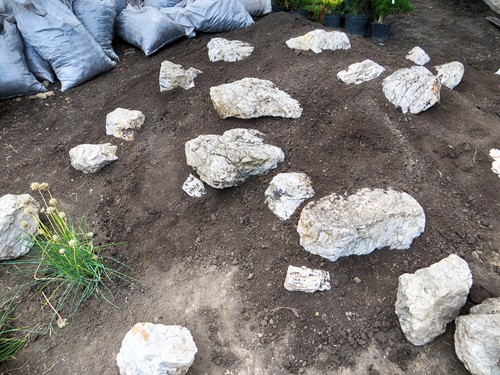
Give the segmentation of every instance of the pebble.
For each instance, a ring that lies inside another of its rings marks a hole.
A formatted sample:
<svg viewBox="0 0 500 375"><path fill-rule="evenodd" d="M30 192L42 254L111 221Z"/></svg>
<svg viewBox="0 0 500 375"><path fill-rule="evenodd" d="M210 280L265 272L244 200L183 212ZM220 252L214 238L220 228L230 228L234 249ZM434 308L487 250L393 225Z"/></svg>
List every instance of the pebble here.
<svg viewBox="0 0 500 375"><path fill-rule="evenodd" d="M358 277L357 276L353 278L353 281L358 284L362 282L362 280Z"/></svg>
<svg viewBox="0 0 500 375"><path fill-rule="evenodd" d="M254 276L254 273L250 273L247 277L248 280L252 280Z"/></svg>

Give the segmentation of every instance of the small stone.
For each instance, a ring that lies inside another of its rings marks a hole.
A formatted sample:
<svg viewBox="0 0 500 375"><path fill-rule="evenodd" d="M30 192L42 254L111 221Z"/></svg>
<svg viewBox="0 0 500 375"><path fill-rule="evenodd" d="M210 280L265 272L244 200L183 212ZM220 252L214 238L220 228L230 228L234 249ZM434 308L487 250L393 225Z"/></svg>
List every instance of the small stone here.
<svg viewBox="0 0 500 375"><path fill-rule="evenodd" d="M334 31L329 32L321 29L317 29L297 38L292 38L286 41L287 47L298 50L311 50L316 53L320 53L324 50L333 50L342 49L346 50L352 48L348 37L344 32Z"/></svg>
<svg viewBox="0 0 500 375"><path fill-rule="evenodd" d="M437 76L440 80L442 85L452 89L458 85L461 81L464 74L464 65L458 61L454 61L447 64L440 65L435 67L438 73Z"/></svg>
<svg viewBox="0 0 500 375"><path fill-rule="evenodd" d="M300 291L308 293L312 293L318 291L330 290L330 275L328 271L310 269L304 266L300 267L289 266L284 284L285 289L289 291Z"/></svg>
<svg viewBox="0 0 500 375"><path fill-rule="evenodd" d="M70 149L69 154L71 161L71 165L76 169L85 173L95 173L105 166L118 159L116 155L117 147L108 143L104 144L82 144Z"/></svg>
<svg viewBox="0 0 500 375"><path fill-rule="evenodd" d="M47 98L47 97L46 93L39 93L35 95L37 97L35 98L41 99L43 100Z"/></svg>
<svg viewBox="0 0 500 375"><path fill-rule="evenodd" d="M423 49L417 46L410 50L405 58L413 62L418 65L423 65L427 64L430 60L430 58L425 52Z"/></svg>
<svg viewBox="0 0 500 375"><path fill-rule="evenodd" d="M493 160L491 170L500 177L500 149L491 149L489 153L489 155Z"/></svg>
<svg viewBox="0 0 500 375"><path fill-rule="evenodd" d="M182 187L183 191L185 191L188 195L192 197L199 198L205 195L206 193L205 187L202 181L191 174L190 174L187 179L184 183Z"/></svg>
<svg viewBox="0 0 500 375"><path fill-rule="evenodd" d="M353 281L357 284L361 283L363 281L358 277L357 276L353 278Z"/></svg>
<svg viewBox="0 0 500 375"><path fill-rule="evenodd" d="M49 81L45 80L43 80L42 83L43 86L47 88L49 85Z"/></svg>
<svg viewBox="0 0 500 375"><path fill-rule="evenodd" d="M254 273L250 273L247 277L248 280L252 280L254 276Z"/></svg>
<svg viewBox="0 0 500 375"><path fill-rule="evenodd" d="M203 72L194 68L184 69L181 65L173 63L169 61L162 61L159 78L160 90L161 92L168 91L178 87L182 88L186 90L193 88L195 85L194 80L198 74Z"/></svg>
<svg viewBox="0 0 500 375"><path fill-rule="evenodd" d="M212 38L207 45L209 58L211 62L221 61L230 62L234 62L242 60L250 56L254 50L254 47L250 44L241 41L235 40L229 40L222 38Z"/></svg>
<svg viewBox="0 0 500 375"><path fill-rule="evenodd" d="M135 110L131 110L120 108L117 109L106 115L106 134L121 138L127 141L132 141L135 137L135 130L141 128L145 120L145 116L142 112Z"/></svg>
<svg viewBox="0 0 500 375"><path fill-rule="evenodd" d="M358 85L364 82L372 80L380 76L386 69L376 63L368 59L361 62L350 65L347 70L343 70L338 73L336 77L346 84L354 84Z"/></svg>

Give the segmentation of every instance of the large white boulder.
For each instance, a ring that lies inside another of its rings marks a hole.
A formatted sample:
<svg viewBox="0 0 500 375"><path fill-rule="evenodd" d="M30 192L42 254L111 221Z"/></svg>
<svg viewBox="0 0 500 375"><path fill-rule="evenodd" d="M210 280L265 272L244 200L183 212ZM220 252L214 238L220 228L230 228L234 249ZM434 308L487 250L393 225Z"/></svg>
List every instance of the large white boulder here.
<svg viewBox="0 0 500 375"><path fill-rule="evenodd" d="M116 155L117 147L108 143L104 144L82 144L75 147L70 150L69 153L71 164L74 168L85 173L95 173L110 163L118 159Z"/></svg>
<svg viewBox="0 0 500 375"><path fill-rule="evenodd" d="M302 113L302 109L299 103L289 95L283 91L279 90L271 81L254 78L245 78L228 84L224 84L210 88L210 96L216 110L221 118L235 117L245 119L266 116L293 118L299 118Z"/></svg>
<svg viewBox="0 0 500 375"><path fill-rule="evenodd" d="M310 269L304 266L301 267L289 266L284 284L285 289L289 291L299 291L308 293L312 293L316 291L321 291L330 290L330 275L328 271Z"/></svg>
<svg viewBox="0 0 500 375"><path fill-rule="evenodd" d="M211 62L221 61L230 62L234 62L242 60L250 56L254 50L254 48L251 44L244 42L236 40L229 40L222 38L212 38L207 45L208 49L208 55Z"/></svg>
<svg viewBox="0 0 500 375"><path fill-rule="evenodd" d="M137 323L124 337L121 348L117 356L117 363L121 375L183 375L187 373L194 360L195 356L197 352L197 348L190 332L187 328L179 326L169 326L160 324L146 323Z"/></svg>
<svg viewBox="0 0 500 375"><path fill-rule="evenodd" d="M195 87L194 80L198 74L202 73L202 71L191 67L185 70L181 65L173 63L169 61L163 61L161 64L159 79L160 89L161 92L168 91L178 87L185 89L186 90Z"/></svg>
<svg viewBox="0 0 500 375"><path fill-rule="evenodd" d="M384 79L383 84L383 92L388 100L397 107L401 107L403 113L409 112L415 114L422 112L439 102L440 96L441 83L439 78L435 76L428 70L424 67L418 66L401 69Z"/></svg>
<svg viewBox="0 0 500 375"><path fill-rule="evenodd" d="M38 203L28 194L14 195L8 194L0 197L0 260L5 260L14 259L26 254L30 251L33 242L31 236L37 232L38 228Z"/></svg>
<svg viewBox="0 0 500 375"><path fill-rule="evenodd" d="M106 134L121 138L127 141L132 141L135 137L135 130L140 128L143 124L145 120L145 116L142 112L135 110L131 110L120 108L117 109L106 115Z"/></svg>
<svg viewBox="0 0 500 375"><path fill-rule="evenodd" d="M489 155L493 160L491 170L500 177L500 149L491 149L489 153Z"/></svg>
<svg viewBox="0 0 500 375"><path fill-rule="evenodd" d="M436 71L438 72L437 75L441 82L441 84L451 89L457 86L461 81L463 77L464 73L464 65L458 61L454 61L446 64L435 66Z"/></svg>
<svg viewBox="0 0 500 375"><path fill-rule="evenodd" d="M453 254L426 268L421 269L412 274L405 273L399 277L399 281L395 311L400 323L403 332L408 340L415 345L423 345L430 342L446 330L446 325L457 317L461 308L465 304L472 282L472 276L467 262Z"/></svg>
<svg viewBox="0 0 500 375"><path fill-rule="evenodd" d="M423 65L427 64L430 60L430 58L425 51L421 48L417 46L410 50L405 58L413 62L418 65Z"/></svg>
<svg viewBox="0 0 500 375"><path fill-rule="evenodd" d="M347 70L343 70L338 73L336 77L346 84L360 84L364 82L372 80L376 78L382 74L386 69L376 63L368 59L361 62L350 65Z"/></svg>
<svg viewBox="0 0 500 375"><path fill-rule="evenodd" d="M250 129L231 129L220 135L202 135L185 143L185 151L187 164L193 167L204 182L215 188L225 188L239 185L249 177L255 175L262 175L275 168L279 163L284 161L284 153L280 148L264 143L262 139L263 134L256 130Z"/></svg>
<svg viewBox="0 0 500 375"><path fill-rule="evenodd" d="M321 29L317 29L299 37L290 39L286 41L287 47L298 50L311 50L316 53L320 53L324 50L335 50L342 49L346 50L352 48L348 37L344 32L334 31L329 32Z"/></svg>
<svg viewBox="0 0 500 375"><path fill-rule="evenodd" d="M343 256L368 254L377 249L388 246L392 249L403 250L409 248L414 238L418 236L424 231L425 223L425 214L419 203L407 193L392 190L374 189L365 188L348 197L332 194L317 201L308 203L302 211L299 220L297 230L300 236L300 243L306 251L334 261Z"/></svg>

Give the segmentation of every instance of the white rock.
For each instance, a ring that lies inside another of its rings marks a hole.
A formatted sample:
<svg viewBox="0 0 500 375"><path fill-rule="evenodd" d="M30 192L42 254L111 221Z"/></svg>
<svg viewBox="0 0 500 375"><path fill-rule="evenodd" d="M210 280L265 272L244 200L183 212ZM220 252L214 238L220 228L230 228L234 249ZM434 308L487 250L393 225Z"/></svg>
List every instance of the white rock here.
<svg viewBox="0 0 500 375"><path fill-rule="evenodd" d="M459 316L455 321L456 328L455 333L455 350L458 357L464 364L467 369L474 375L500 375L500 298L492 298L486 300L480 305L473 307L470 311L470 315L464 316Z"/></svg>
<svg viewBox="0 0 500 375"><path fill-rule="evenodd" d="M106 134L121 138L127 141L132 141L135 137L135 130L140 128L145 121L145 117L142 112L135 110L131 110L120 108L118 108L106 116Z"/></svg>
<svg viewBox="0 0 500 375"><path fill-rule="evenodd" d="M428 70L424 67L414 66L413 67L401 69L384 79L383 84L383 92L388 100L397 107L401 107L403 113L409 112L415 114L422 112L439 102L441 85L439 78L435 76Z"/></svg>
<svg viewBox="0 0 500 375"><path fill-rule="evenodd" d="M180 326L169 326L160 324L144 323L137 323L124 337L121 348L117 356L117 363L121 375L183 375L187 373L194 360L197 349L191 334L188 329Z"/></svg>
<svg viewBox="0 0 500 375"><path fill-rule="evenodd" d="M493 160L492 167L492 171L500 177L500 149L491 149L489 153L490 156Z"/></svg>
<svg viewBox="0 0 500 375"><path fill-rule="evenodd" d="M418 65L423 65L427 64L430 60L430 58L423 49L417 46L408 52L408 54L405 58L413 62Z"/></svg>
<svg viewBox="0 0 500 375"><path fill-rule="evenodd" d="M311 50L316 53L320 53L324 50L333 50L342 49L346 50L352 48L348 37L344 32L334 31L328 31L317 29L299 37L287 40L286 43L289 48L300 50Z"/></svg>
<svg viewBox="0 0 500 375"><path fill-rule="evenodd" d="M454 61L446 64L435 66L435 68L438 72L437 77L441 80L441 84L451 89L457 86L461 81L464 74L464 65L458 61Z"/></svg>
<svg viewBox="0 0 500 375"><path fill-rule="evenodd" d="M300 238L300 244L309 252L334 261L343 256L368 254L377 249L388 246L392 249L403 250L409 248L414 238L418 236L424 231L425 223L425 215L423 210L416 200L406 193L392 190L372 189L366 188L359 190L356 194L345 197L332 194L317 201L308 203L302 211L297 228Z"/></svg>
<svg viewBox="0 0 500 375"><path fill-rule="evenodd" d="M271 81L254 78L245 78L238 81L213 87L210 90L211 99L217 111L221 118L235 117L245 119L266 116L293 118L299 118L302 113L302 109L297 101L293 99L286 93L278 89Z"/></svg>
<svg viewBox="0 0 500 375"><path fill-rule="evenodd" d="M70 149L69 154L71 161L71 165L76 169L85 173L95 173L110 163L118 159L116 155L117 146L113 146L109 143L104 144L82 144Z"/></svg>
<svg viewBox="0 0 500 375"><path fill-rule="evenodd" d="M306 266L300 267L289 266L284 284L285 289L289 291L298 291L312 293L318 291L330 290L330 276L329 272L321 270L315 270L305 267Z"/></svg>
<svg viewBox="0 0 500 375"><path fill-rule="evenodd" d="M280 173L273 178L269 186L265 192L266 197L265 201L270 209L282 220L287 220L293 215L295 211L306 199L314 196L314 191L309 177L304 173Z"/></svg>
<svg viewBox="0 0 500 375"><path fill-rule="evenodd" d="M205 195L206 193L205 187L202 181L191 174L190 174L187 179L184 183L182 187L182 188L188 195L192 197L199 198Z"/></svg>
<svg viewBox="0 0 500 375"><path fill-rule="evenodd" d="M446 325L457 317L461 308L465 304L472 282L472 276L467 262L453 254L446 258L426 268L421 269L412 274L405 273L399 277L399 281L395 311L399 319L402 330L408 340L415 345L423 345L430 342L446 330Z"/></svg>
<svg viewBox="0 0 500 375"><path fill-rule="evenodd" d="M284 153L279 147L265 144L261 138L264 134L252 129L231 129L220 135L202 135L185 143L185 151L187 164L193 167L204 182L215 188L225 188L239 185L250 176L266 174L270 170L276 168L277 164L284 161Z"/></svg>
<svg viewBox="0 0 500 375"><path fill-rule="evenodd" d="M184 69L181 65L173 63L169 61L162 61L159 78L160 90L161 92L168 91L178 87L185 89L186 90L195 87L194 80L198 74L203 72L194 68Z"/></svg>
<svg viewBox="0 0 500 375"><path fill-rule="evenodd" d="M26 254L29 252L33 242L31 236L37 232L38 228L38 203L28 194L14 195L8 194L0 197L0 260L5 260L14 259Z"/></svg>
<svg viewBox="0 0 500 375"><path fill-rule="evenodd" d="M233 62L242 60L250 56L254 50L254 47L250 44L241 41L235 40L229 40L222 38L212 38L207 45L209 58L211 62L222 61L229 62Z"/></svg>
<svg viewBox="0 0 500 375"><path fill-rule="evenodd" d="M495 74L497 75L500 75L500 70L499 68Z"/></svg>
<svg viewBox="0 0 500 375"><path fill-rule="evenodd" d="M347 84L360 84L364 82L372 80L376 78L382 74L386 69L371 60L367 59L362 62L353 64L349 66L347 70L342 70L337 74L337 78Z"/></svg>

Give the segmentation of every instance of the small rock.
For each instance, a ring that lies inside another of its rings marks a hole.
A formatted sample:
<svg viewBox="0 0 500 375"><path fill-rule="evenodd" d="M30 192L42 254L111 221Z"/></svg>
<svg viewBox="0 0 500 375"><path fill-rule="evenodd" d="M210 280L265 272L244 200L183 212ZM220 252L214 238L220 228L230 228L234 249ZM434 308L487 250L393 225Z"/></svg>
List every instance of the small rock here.
<svg viewBox="0 0 500 375"><path fill-rule="evenodd" d="M43 100L47 98L47 97L46 93L39 93L35 95L36 98L41 99Z"/></svg>
<svg viewBox="0 0 500 375"><path fill-rule="evenodd" d="M423 49L417 46L410 50L405 58L413 62L418 65L423 65L427 64L430 60L430 58L425 52Z"/></svg>
<svg viewBox="0 0 500 375"><path fill-rule="evenodd" d="M310 269L304 266L300 267L289 266L284 284L285 289L289 291L300 291L308 293L312 293L318 291L330 290L330 275L328 271Z"/></svg>
<svg viewBox="0 0 500 375"><path fill-rule="evenodd" d="M70 149L69 154L71 161L71 165L76 169L85 173L95 173L105 166L118 159L116 155L117 147L108 143L104 144L82 144Z"/></svg>
<svg viewBox="0 0 500 375"><path fill-rule="evenodd" d="M358 277L357 276L353 278L353 281L357 284L361 283L363 281Z"/></svg>
<svg viewBox="0 0 500 375"><path fill-rule="evenodd" d="M203 71L193 68L183 69L181 65L173 63L169 61L162 61L159 78L160 90L161 92L168 91L178 87L185 89L185 90L193 88L195 86L194 81L195 77Z"/></svg>
<svg viewBox="0 0 500 375"><path fill-rule="evenodd" d="M140 129L146 119L142 112L135 110L131 110L120 108L117 109L106 115L106 134L121 138L127 141L132 141L135 137L135 129Z"/></svg>
<svg viewBox="0 0 500 375"><path fill-rule="evenodd" d="M371 60L368 59L361 62L350 65L347 70L342 70L337 74L337 78L347 84L354 84L358 85L364 82L372 80L376 78L382 74L386 69Z"/></svg>
<svg viewBox="0 0 500 375"><path fill-rule="evenodd" d="M188 195L192 197L199 198L205 195L206 193L205 187L202 181L191 174L190 174L187 179L184 183L182 187L182 188Z"/></svg>
<svg viewBox="0 0 500 375"><path fill-rule="evenodd" d="M500 75L500 70L499 68L495 74L497 75Z"/></svg>
<svg viewBox="0 0 500 375"><path fill-rule="evenodd" d="M254 273L250 273L247 277L248 280L252 280L254 276Z"/></svg>
<svg viewBox="0 0 500 375"><path fill-rule="evenodd" d="M461 81L464 74L464 65L458 61L454 61L447 64L440 65L435 67L438 73L437 76L440 80L442 85L452 89L458 85Z"/></svg>
<svg viewBox="0 0 500 375"><path fill-rule="evenodd" d="M292 38L286 41L287 47L298 50L311 50L316 53L320 53L324 50L333 50L342 49L346 50L352 48L348 37L344 32L334 31L329 32L321 29L317 29L297 38Z"/></svg>
<svg viewBox="0 0 500 375"><path fill-rule="evenodd" d="M43 86L47 88L49 85L49 81L45 80L43 80L42 83Z"/></svg>
<svg viewBox="0 0 500 375"><path fill-rule="evenodd" d="M233 62L242 60L250 56L254 50L254 47L250 44L241 41L235 40L229 40L222 38L212 38L207 45L209 58L211 62L221 61L229 62Z"/></svg>
<svg viewBox="0 0 500 375"><path fill-rule="evenodd" d="M491 170L500 177L500 149L491 149L489 153L489 155L493 160Z"/></svg>

